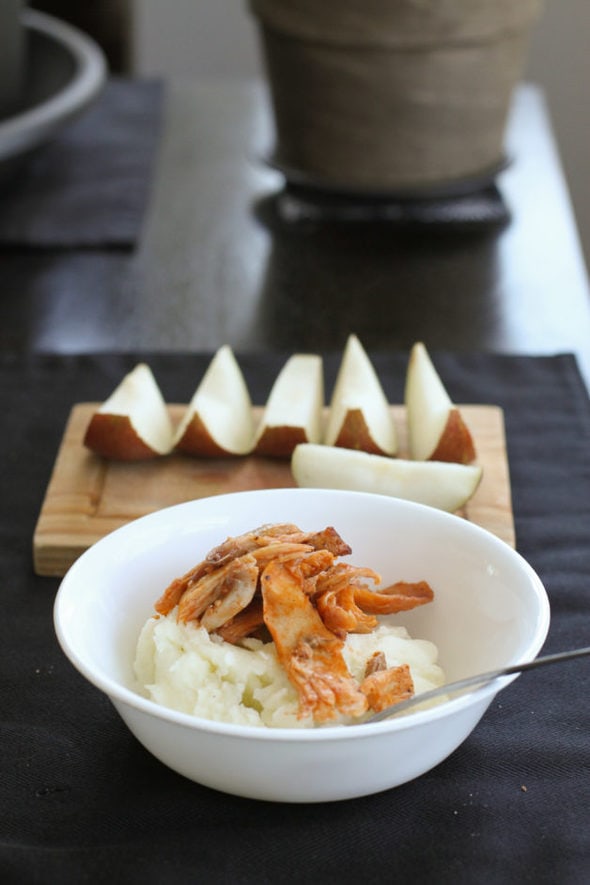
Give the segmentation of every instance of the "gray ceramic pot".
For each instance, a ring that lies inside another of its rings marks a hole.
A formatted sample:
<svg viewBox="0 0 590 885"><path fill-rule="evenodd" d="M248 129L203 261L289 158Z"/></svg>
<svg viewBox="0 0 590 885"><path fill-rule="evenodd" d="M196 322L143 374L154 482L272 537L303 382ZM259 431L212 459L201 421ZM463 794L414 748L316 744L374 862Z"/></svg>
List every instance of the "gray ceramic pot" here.
<svg viewBox="0 0 590 885"><path fill-rule="evenodd" d="M512 94L522 75L530 30L540 10L540 0L322 0L250 0L250 8L258 21L275 116L277 139L274 160L297 178L343 189L391 190L427 186L483 174L501 162L506 121Z"/></svg>

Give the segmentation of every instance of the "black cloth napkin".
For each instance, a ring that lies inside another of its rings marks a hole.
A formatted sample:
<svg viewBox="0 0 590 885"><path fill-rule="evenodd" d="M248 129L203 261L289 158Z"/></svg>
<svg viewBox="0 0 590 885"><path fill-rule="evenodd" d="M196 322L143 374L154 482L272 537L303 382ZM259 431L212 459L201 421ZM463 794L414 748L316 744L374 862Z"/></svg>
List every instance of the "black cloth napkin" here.
<svg viewBox="0 0 590 885"><path fill-rule="evenodd" d="M17 357L0 355L0 402L6 425L0 441L2 479L0 582L3 603L0 634L0 870L4 883L227 883L426 882L434 885L587 884L590 872L590 665L583 660L523 675L499 695L469 739L433 771L396 789L357 800L315 805L279 805L231 797L190 782L156 762L130 735L105 697L74 670L57 645L52 626L52 605L59 581L33 575L30 540L69 409L76 401L102 399L140 358L149 362L168 400L186 401L211 355L126 355ZM539 573L549 593L553 616L546 652L590 643L590 504L590 412L588 396L571 355L538 358L442 353L433 354L454 400L498 404L505 410L518 548ZM237 354L255 400L262 402L285 355ZM372 353L390 400L400 402L407 354ZM326 357L328 388L333 380L340 355Z"/></svg>
<svg viewBox="0 0 590 885"><path fill-rule="evenodd" d="M137 242L149 197L160 130L163 87L161 81L112 78L92 105L52 140L23 161L17 173L9 183L4 182L0 197L0 246L50 248L132 247Z"/></svg>

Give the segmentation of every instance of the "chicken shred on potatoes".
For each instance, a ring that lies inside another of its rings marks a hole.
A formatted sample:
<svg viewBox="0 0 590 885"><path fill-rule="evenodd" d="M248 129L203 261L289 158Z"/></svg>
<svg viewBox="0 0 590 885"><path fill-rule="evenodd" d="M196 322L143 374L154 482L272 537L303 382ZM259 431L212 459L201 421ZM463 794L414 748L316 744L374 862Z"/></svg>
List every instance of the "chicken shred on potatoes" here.
<svg viewBox="0 0 590 885"><path fill-rule="evenodd" d="M348 633L371 633L378 625L378 616L398 613L432 601L434 593L428 583L399 581L381 589L381 576L372 569L337 560L353 551L332 526L316 532L305 532L292 524L265 525L236 537L231 537L210 551L204 559L179 578L172 581L154 605L159 615L169 615L175 608L178 621L197 625L235 645L249 637L271 636L279 661L297 692L300 717L311 715L315 723L326 723L340 716L359 717L369 711L379 711L413 695L414 688L408 664L388 666L383 653L378 651L367 663L364 679L359 682L349 671L342 652Z"/></svg>

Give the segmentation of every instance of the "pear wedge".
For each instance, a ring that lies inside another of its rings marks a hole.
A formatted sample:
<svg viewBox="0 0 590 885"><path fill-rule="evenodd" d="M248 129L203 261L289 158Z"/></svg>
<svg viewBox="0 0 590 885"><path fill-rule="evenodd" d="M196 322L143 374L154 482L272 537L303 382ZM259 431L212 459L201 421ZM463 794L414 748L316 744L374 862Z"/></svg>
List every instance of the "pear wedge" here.
<svg viewBox="0 0 590 885"><path fill-rule="evenodd" d="M228 345L224 345L216 352L184 413L175 435L174 446L177 450L193 456L214 457L245 455L251 453L254 443L255 428L251 399L245 380L232 350Z"/></svg>
<svg viewBox="0 0 590 885"><path fill-rule="evenodd" d="M356 335L349 335L346 344L333 391L324 443L329 446L335 446L361 450L377 454L395 455L398 445L396 429L388 402L374 367Z"/></svg>
<svg viewBox="0 0 590 885"><path fill-rule="evenodd" d="M291 471L296 484L301 487L343 489L383 494L424 504L449 512L454 512L463 506L473 495L480 483L483 471L480 466L443 462L409 460L376 455L360 451L309 444L301 444L295 448L291 461Z"/></svg>
<svg viewBox="0 0 590 885"><path fill-rule="evenodd" d="M286 458L290 457L296 445L303 442L319 443L321 439L324 399L323 366L321 357L313 354L295 354L288 359L275 380L265 407L254 445L254 454Z"/></svg>
<svg viewBox="0 0 590 885"><path fill-rule="evenodd" d="M87 427L83 442L86 447L105 458L125 461L144 460L168 454L173 446L173 427L162 394L148 365L141 363L127 374L109 397L92 416Z"/></svg>
<svg viewBox="0 0 590 885"><path fill-rule="evenodd" d="M411 350L406 377L405 398L410 456L417 460L429 460L455 462L469 464L476 458L476 452L472 436L459 410L453 403L441 380L423 343L418 341Z"/></svg>

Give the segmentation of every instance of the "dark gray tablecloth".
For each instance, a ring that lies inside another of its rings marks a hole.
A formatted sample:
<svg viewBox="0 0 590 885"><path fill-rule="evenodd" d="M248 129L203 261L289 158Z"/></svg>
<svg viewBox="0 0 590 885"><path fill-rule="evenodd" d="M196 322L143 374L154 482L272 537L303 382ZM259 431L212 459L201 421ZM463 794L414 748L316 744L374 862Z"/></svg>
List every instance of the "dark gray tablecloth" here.
<svg viewBox="0 0 590 885"><path fill-rule="evenodd" d="M0 396L4 431L0 439L2 479L0 577L3 606L0 621L0 865L2 882L17 883L264 883L419 882L460 885L517 883L585 885L590 879L590 664L582 661L523 675L499 696L470 738L447 760L419 779L379 795L346 802L305 806L277 805L236 798L199 786L166 769L137 744L106 699L78 675L60 651L53 634L52 607L58 581L33 575L30 540L68 412L75 401L103 399L139 357L148 359L168 400L186 401L209 355L126 355L21 357L0 355ZM505 410L518 548L543 578L551 600L552 621L546 652L590 643L590 407L575 362L569 355L537 358L442 353L434 354L450 392L457 401L499 403ZM255 399L262 402L283 357L237 354ZM407 354L372 355L391 401L400 401ZM326 362L329 387L338 361L334 354Z"/></svg>
<svg viewBox="0 0 590 885"><path fill-rule="evenodd" d="M24 161L10 183L4 181L0 197L0 247L47 248L95 248L103 246L129 248L135 245L141 232L144 215L149 198L159 137L163 87L159 81L111 78L95 102L78 118L66 126L63 131Z"/></svg>

